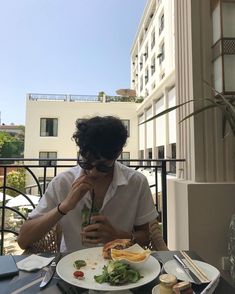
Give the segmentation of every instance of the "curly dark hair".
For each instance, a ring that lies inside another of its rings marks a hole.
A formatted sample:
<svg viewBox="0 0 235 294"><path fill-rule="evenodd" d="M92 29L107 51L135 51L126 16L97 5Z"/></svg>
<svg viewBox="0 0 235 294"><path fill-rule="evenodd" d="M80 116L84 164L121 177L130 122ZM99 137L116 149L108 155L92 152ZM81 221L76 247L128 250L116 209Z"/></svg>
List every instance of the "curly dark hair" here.
<svg viewBox="0 0 235 294"><path fill-rule="evenodd" d="M96 116L89 119L78 119L76 122L76 131L73 135L73 138L79 148L81 155L87 159L91 160L103 158L110 160L117 158L118 154L122 149L126 142L127 138L127 132L126 128L120 119L116 117L110 116L106 116L102 117Z"/></svg>

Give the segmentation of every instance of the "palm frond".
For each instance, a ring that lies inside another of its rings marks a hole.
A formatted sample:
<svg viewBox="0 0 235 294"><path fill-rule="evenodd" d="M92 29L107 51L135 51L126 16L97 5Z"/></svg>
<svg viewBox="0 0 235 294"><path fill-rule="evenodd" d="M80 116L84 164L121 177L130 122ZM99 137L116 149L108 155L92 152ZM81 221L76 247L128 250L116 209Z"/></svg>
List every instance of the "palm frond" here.
<svg viewBox="0 0 235 294"><path fill-rule="evenodd" d="M180 123L193 116L200 113L201 112L202 112L209 109L214 108L217 106L215 105L209 105L204 107L203 107L191 113L185 117L181 120L178 122Z"/></svg>
<svg viewBox="0 0 235 294"><path fill-rule="evenodd" d="M214 92L218 94L219 95L213 98L204 98L192 99L183 103L174 106L167 109L140 123L138 124L140 125L146 123L164 115L185 105L192 102L197 103L202 101L207 102L207 105L205 105L194 111L180 120L180 123L191 117L196 115L202 112L210 109L217 108L222 112L222 125L223 123L222 130L223 138L225 137L226 125L227 124L228 124L234 136L235 136L235 98L234 96L226 97L222 94L220 93L207 82L205 80L204 83L208 85Z"/></svg>
<svg viewBox="0 0 235 294"><path fill-rule="evenodd" d="M143 122L142 122L137 125L141 125L150 121L157 118L170 112L186 104L194 101L195 100L190 100L186 102L185 102L169 108L159 113L148 119Z"/></svg>
<svg viewBox="0 0 235 294"><path fill-rule="evenodd" d="M211 89L221 97L223 101L229 108L235 117L235 109L233 105L229 102L228 98L226 98L223 94L218 92L215 88L210 85L209 84L208 82L204 81L204 83L208 85Z"/></svg>

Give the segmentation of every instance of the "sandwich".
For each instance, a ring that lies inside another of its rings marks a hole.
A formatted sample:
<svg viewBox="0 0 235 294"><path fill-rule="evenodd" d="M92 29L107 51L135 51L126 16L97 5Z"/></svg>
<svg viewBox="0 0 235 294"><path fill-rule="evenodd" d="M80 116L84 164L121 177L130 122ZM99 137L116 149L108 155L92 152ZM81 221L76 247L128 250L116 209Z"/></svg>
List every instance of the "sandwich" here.
<svg viewBox="0 0 235 294"><path fill-rule="evenodd" d="M130 239L116 239L114 240L109 242L104 245L103 250L103 257L106 259L112 259L111 254L111 249L113 249L122 250L127 248L133 245Z"/></svg>

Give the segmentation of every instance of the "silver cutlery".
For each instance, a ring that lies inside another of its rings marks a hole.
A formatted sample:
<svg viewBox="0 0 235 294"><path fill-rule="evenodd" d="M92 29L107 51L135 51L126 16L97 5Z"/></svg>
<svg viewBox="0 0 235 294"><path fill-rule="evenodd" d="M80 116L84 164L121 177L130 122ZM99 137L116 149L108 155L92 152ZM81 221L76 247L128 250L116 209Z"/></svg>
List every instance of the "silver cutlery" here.
<svg viewBox="0 0 235 294"><path fill-rule="evenodd" d="M40 285L40 288L43 288L47 286L53 277L55 273L56 269L56 266L59 261L61 257L61 253L58 253L52 261Z"/></svg>
<svg viewBox="0 0 235 294"><path fill-rule="evenodd" d="M193 283L197 284L201 284L201 280L192 272L186 264L178 255L174 254L173 256L174 258L178 263L190 279L191 281L192 279Z"/></svg>

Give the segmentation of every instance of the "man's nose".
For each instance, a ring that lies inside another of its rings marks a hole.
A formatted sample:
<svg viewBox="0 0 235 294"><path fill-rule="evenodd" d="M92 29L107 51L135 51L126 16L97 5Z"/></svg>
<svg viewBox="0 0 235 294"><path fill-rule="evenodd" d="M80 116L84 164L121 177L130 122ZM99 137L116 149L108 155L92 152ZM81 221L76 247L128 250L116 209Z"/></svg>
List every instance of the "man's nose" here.
<svg viewBox="0 0 235 294"><path fill-rule="evenodd" d="M95 174L99 173L95 166L93 168L88 171L90 175L97 175Z"/></svg>

